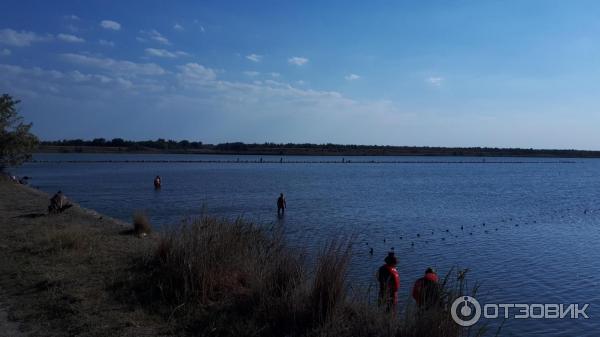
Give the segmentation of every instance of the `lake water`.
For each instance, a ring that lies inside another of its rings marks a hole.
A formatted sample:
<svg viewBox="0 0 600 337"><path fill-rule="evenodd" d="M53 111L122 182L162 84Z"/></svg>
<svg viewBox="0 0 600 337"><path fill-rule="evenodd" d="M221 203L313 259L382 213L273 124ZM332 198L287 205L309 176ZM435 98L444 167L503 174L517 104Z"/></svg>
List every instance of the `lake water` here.
<svg viewBox="0 0 600 337"><path fill-rule="evenodd" d="M412 284L428 266L434 266L441 275L454 266L471 268L469 280L482 282L478 299L482 303L590 303L587 313L591 319L565 320L508 320L504 325L502 336L596 336L600 330L598 278L600 271L600 160L584 159L403 157L345 157L353 162L341 164L342 157L284 157L281 164L280 157L256 156L56 154L41 154L33 157L40 162L28 163L13 172L33 177L30 184L50 193L61 190L81 205L129 222L135 210L146 210L155 226L166 227L179 223L183 218L203 213L227 217L242 217L262 223L282 222L290 239L310 249L320 246L325 240L344 234L357 236L351 270L351 278L360 285L374 285L373 275L392 246L400 260L398 268L401 275L401 297L408 298ZM276 200L280 192L285 193L288 207L284 219L277 219ZM162 176L163 188L155 192L152 182L155 175ZM482 320L492 328L500 324L500 320ZM369 255L369 247L374 248L374 256Z"/></svg>

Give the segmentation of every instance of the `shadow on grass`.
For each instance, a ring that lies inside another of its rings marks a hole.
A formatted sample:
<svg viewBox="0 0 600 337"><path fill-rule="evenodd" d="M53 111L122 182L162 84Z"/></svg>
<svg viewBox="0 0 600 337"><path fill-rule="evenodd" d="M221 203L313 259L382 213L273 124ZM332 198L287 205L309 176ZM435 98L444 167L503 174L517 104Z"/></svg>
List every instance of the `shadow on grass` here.
<svg viewBox="0 0 600 337"><path fill-rule="evenodd" d="M42 213L32 213L28 214L25 214L16 216L13 218L28 218L33 219L43 217L47 215L48 214Z"/></svg>

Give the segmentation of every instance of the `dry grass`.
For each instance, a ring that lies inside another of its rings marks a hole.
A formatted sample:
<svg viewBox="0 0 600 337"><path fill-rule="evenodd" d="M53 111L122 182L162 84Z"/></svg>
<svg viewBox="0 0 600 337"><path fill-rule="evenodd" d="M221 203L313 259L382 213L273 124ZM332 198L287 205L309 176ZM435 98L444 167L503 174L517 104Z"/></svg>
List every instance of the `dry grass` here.
<svg viewBox="0 0 600 337"><path fill-rule="evenodd" d="M310 294L310 303L314 321L322 323L334 316L346 299L346 293L348 288L347 279L347 272L350 261L352 244L350 240L331 241L320 253L316 265L312 288Z"/></svg>
<svg viewBox="0 0 600 337"><path fill-rule="evenodd" d="M355 290L348 284L347 271L350 266L351 239L333 241L323 248L312 268L307 268L302 254L295 253L286 245L277 228L265 228L239 220L232 222L206 217L186 224L163 235L156 252L142 262L140 280L136 287L138 300L150 305L170 321L175 334L191 335L244 336L396 336L450 337L467 335L451 319L448 309L455 298L466 293L465 273L448 273L442 284L444 297L440 306L425 313L419 313L411 307L404 308L401 315L388 314L368 295Z"/></svg>
<svg viewBox="0 0 600 337"><path fill-rule="evenodd" d="M134 234L138 235L139 236L150 234L152 231L152 227L149 220L148 216L143 212L141 211L136 211L133 216L133 228Z"/></svg>
<svg viewBox="0 0 600 337"><path fill-rule="evenodd" d="M75 230L56 230L49 233L49 241L50 249L57 252L67 250L79 250L87 248L89 246L90 242L89 236L81 231Z"/></svg>

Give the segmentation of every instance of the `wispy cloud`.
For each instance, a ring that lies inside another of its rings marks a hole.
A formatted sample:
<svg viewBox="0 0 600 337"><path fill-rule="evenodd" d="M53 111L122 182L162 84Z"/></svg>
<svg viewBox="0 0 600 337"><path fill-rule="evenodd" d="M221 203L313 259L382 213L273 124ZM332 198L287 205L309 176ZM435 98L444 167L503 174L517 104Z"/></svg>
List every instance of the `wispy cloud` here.
<svg viewBox="0 0 600 337"><path fill-rule="evenodd" d="M0 32L0 44L3 44L18 47L22 47L29 46L33 43L38 42L47 41L52 39L52 35L41 36L33 32L25 31L17 31L10 29L2 29Z"/></svg>
<svg viewBox="0 0 600 337"><path fill-rule="evenodd" d="M200 25L200 21L196 19L192 22L196 25L199 25L200 30L203 34L206 31L204 26L202 25Z"/></svg>
<svg viewBox="0 0 600 337"><path fill-rule="evenodd" d="M100 26L103 28L110 30L119 31L121 28L121 24L115 21L109 20L103 20L100 22Z"/></svg>
<svg viewBox="0 0 600 337"><path fill-rule="evenodd" d="M357 80L361 78L362 77L356 74L351 73L351 74L346 75L344 78L348 81L352 81Z"/></svg>
<svg viewBox="0 0 600 337"><path fill-rule="evenodd" d="M8 56L12 54L11 50L5 48L1 50L0 51L0 56Z"/></svg>
<svg viewBox="0 0 600 337"><path fill-rule="evenodd" d="M288 59L288 63L298 66L301 66L309 62L308 58L300 57L295 56L297 57L292 57Z"/></svg>
<svg viewBox="0 0 600 337"><path fill-rule="evenodd" d="M151 76L154 75L161 75L167 73L164 69L158 65L153 63L139 63L123 60L118 60L107 58L97 57L79 54L68 53L66 54L62 54L63 59L72 63L104 70L110 73L118 74L126 77L130 76L145 75Z"/></svg>
<svg viewBox="0 0 600 337"><path fill-rule="evenodd" d="M177 23L175 23L173 27L174 30L180 31L184 31L185 29L181 24Z"/></svg>
<svg viewBox="0 0 600 337"><path fill-rule="evenodd" d="M405 115L391 103L378 101L372 102L354 100L334 91L315 90L297 85L269 79L248 82L219 79L215 70L197 63L189 63L177 67L159 77L132 75L154 73L146 69L144 64L78 54L64 54L64 59L88 70L65 71L46 70L36 67L27 68L0 64L0 87L10 85L16 93L39 107L39 118L45 121L40 132L47 135L58 125L71 125L82 134L91 134L101 125L114 126L114 119L133 110L138 116L166 116L168 112L177 111L179 118L169 119L169 124L185 137L201 132L208 139L222 140L235 134L250 142L254 137L305 142L307 138L319 142L331 139L331 128L337 128L344 132L342 141L356 140L356 130L376 129L378 135L396 135ZM136 137L153 137L166 129L162 126L142 121L141 127L136 130L128 130ZM65 112L65 107L72 106L73 99L83 103L78 109L81 115L89 116L93 122L79 128L75 128L80 119L73 120L73 115ZM283 119L284 130L269 128L255 129L278 117ZM53 119L43 119L47 110L54 113ZM371 133L361 142L370 139Z"/></svg>
<svg viewBox="0 0 600 337"><path fill-rule="evenodd" d="M100 45L110 47L114 47L115 45L116 44L112 41L104 40L105 39L100 39L98 42Z"/></svg>
<svg viewBox="0 0 600 337"><path fill-rule="evenodd" d="M171 45L170 44L169 40L156 30L154 29L153 29L149 31L141 30L140 33L145 37L137 37L136 39L141 42L147 42L148 39L152 40L161 44L167 45Z"/></svg>
<svg viewBox="0 0 600 337"><path fill-rule="evenodd" d="M216 79L216 72L213 70L197 63L188 63L184 65L177 67L180 72L177 75L178 78L183 85L188 86L202 85L208 82Z"/></svg>
<svg viewBox="0 0 600 337"><path fill-rule="evenodd" d="M270 75L274 78L279 78L281 76L280 73L275 72L271 72Z"/></svg>
<svg viewBox="0 0 600 337"><path fill-rule="evenodd" d="M246 56L247 59L254 62L260 62L262 60L263 56L259 55L253 53Z"/></svg>
<svg viewBox="0 0 600 337"><path fill-rule="evenodd" d="M79 21L80 19L81 18L76 15L65 15L64 18L68 20L70 20Z"/></svg>
<svg viewBox="0 0 600 337"><path fill-rule="evenodd" d="M25 68L20 66L0 64L0 71L7 76L4 80L11 81L18 86L26 86L30 92L58 94L72 93L80 89L82 84L91 88L97 91L120 89L126 89L133 86L132 82L121 77L108 76L101 74L87 74L76 70L67 72L54 70L46 70L38 67L30 68Z"/></svg>
<svg viewBox="0 0 600 337"><path fill-rule="evenodd" d="M62 33L57 35L57 38L65 42L74 43L82 43L86 41L82 38L78 37L74 35L68 34L62 34Z"/></svg>
<svg viewBox="0 0 600 337"><path fill-rule="evenodd" d="M149 48L145 48L145 53L150 56L160 57L165 58L176 58L182 56L188 56L189 54L185 52L181 51L172 52L164 49Z"/></svg>
<svg viewBox="0 0 600 337"><path fill-rule="evenodd" d="M246 71L243 73L247 76L252 77L258 76L260 73L256 71Z"/></svg>
<svg viewBox="0 0 600 337"><path fill-rule="evenodd" d="M440 86L443 84L444 78L442 77L428 77L426 80L426 82L434 86Z"/></svg>

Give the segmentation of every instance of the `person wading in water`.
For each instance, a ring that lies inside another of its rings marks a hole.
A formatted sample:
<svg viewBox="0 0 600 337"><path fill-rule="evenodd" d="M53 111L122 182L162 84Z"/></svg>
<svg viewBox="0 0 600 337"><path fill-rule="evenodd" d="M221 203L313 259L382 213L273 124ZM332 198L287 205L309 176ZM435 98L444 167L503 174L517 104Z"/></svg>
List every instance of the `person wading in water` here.
<svg viewBox="0 0 600 337"><path fill-rule="evenodd" d="M287 207L285 198L283 193L282 192L277 200L278 216L283 216L285 211L286 206Z"/></svg>

